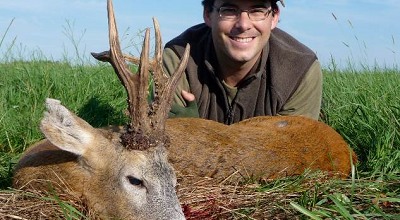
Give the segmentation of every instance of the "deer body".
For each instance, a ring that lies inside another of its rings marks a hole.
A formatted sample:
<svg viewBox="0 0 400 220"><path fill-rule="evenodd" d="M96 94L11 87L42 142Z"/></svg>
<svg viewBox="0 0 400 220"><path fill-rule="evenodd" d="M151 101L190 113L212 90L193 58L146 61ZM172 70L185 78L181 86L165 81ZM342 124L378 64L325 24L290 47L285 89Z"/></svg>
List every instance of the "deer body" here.
<svg viewBox="0 0 400 220"><path fill-rule="evenodd" d="M354 153L339 134L326 124L301 116L280 116L276 117L262 116L249 119L229 126L208 120L183 118L167 120L166 132L171 139L171 145L168 149L169 153L169 158L175 169L185 175L204 176L212 177L220 180L226 178L235 173L237 178L243 176L247 177L251 176L264 179L272 179L301 174L307 169L325 171L341 175L343 177L348 175L351 169L351 159L356 163L356 158Z"/></svg>
<svg viewBox="0 0 400 220"><path fill-rule="evenodd" d="M49 181L55 186L68 187L76 196L84 198L89 207L107 216L117 216L126 219L184 219L175 191L176 178L173 169L167 161L165 147L157 147L147 151L133 151L122 148L120 138L126 131L119 127L112 127L96 129L70 112L56 100L48 99L47 104L48 112L42 122L41 129L47 138L28 148L21 158L16 168L14 179L14 187L25 187L48 190L47 182L33 181L40 179ZM166 133L170 139L168 150L168 159L178 173L200 177L213 177L217 182L231 176L235 179L242 176L249 176L265 179L271 179L302 174L306 169L326 171L339 174L343 177L347 176L351 169L351 160L356 161L355 155L339 134L325 124L305 117L297 116L288 116L276 117L264 116L249 119L229 126L208 120L191 118L169 119L166 124ZM146 182L146 188L140 183L129 183L133 178ZM143 213L139 207L145 206L147 211ZM147 191L146 195L141 191Z"/></svg>
<svg viewBox="0 0 400 220"><path fill-rule="evenodd" d="M237 173L236 177L243 176L252 176L265 179L274 179L289 176L302 174L306 169L326 171L344 176L348 175L351 169L351 159L356 162L355 154L348 146L340 135L326 124L301 116L283 116L277 117L263 116L246 120L229 126L204 119L184 118L168 119L166 126L166 133L171 141L168 151L168 158L176 170L185 175L192 175L200 177L212 177L216 179L223 179L229 177L232 173ZM50 157L56 164L59 173L76 173L76 156L67 152L63 151L56 147L46 139L29 148L23 155L19 166L33 162L48 163ZM96 129L107 137L107 141L118 145L118 139L122 130L116 127ZM42 159L32 158L38 151L42 151ZM60 160L64 162L60 168L59 164ZM27 170L28 174L37 172ZM100 158L110 158L108 155ZM79 174L76 180L83 175ZM63 155L62 159L57 157Z"/></svg>

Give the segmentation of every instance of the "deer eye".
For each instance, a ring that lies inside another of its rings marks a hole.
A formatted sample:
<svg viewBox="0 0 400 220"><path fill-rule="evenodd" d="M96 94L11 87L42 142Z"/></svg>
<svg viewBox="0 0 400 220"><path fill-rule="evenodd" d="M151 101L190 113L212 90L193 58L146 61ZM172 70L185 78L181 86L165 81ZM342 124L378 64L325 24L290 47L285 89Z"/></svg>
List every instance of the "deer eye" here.
<svg viewBox="0 0 400 220"><path fill-rule="evenodd" d="M128 181L129 179L130 184L137 186L143 186L143 181L132 176L127 176Z"/></svg>

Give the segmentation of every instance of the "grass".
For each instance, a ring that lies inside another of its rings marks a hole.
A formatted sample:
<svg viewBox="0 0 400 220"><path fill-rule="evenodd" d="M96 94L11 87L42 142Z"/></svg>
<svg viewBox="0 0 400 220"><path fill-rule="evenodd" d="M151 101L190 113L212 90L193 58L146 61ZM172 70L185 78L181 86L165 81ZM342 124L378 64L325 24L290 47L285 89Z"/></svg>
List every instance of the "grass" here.
<svg viewBox="0 0 400 220"><path fill-rule="evenodd" d="M374 69L357 72L353 70L324 70L324 115L323 120L339 132L356 152L359 160L356 175L353 180L337 181L321 184L317 181L310 186L308 181L301 177L273 181L259 186L258 191L265 193L290 194L294 196L282 203L274 200L276 211L302 219L400 219L400 120L400 74L397 70L385 69ZM87 65L72 65L68 63L34 60L29 62L19 61L6 62L0 65L0 188L5 189L11 185L12 168L21 153L30 145L43 138L38 128L44 109L44 100L48 97L59 99L71 110L94 126L99 127L110 124L124 124L126 119L123 113L126 107L126 94L111 67L100 63ZM240 218L244 216L254 216L257 210L262 210L262 206L253 203L254 206L246 207L233 211Z"/></svg>
<svg viewBox="0 0 400 220"><path fill-rule="evenodd" d="M265 183L249 183L242 185L215 185L210 187L206 184L207 180L200 181L198 187L186 187L178 190L178 194L185 207L190 207L186 213L187 219L307 219L400 219L400 200L399 195L400 183L395 181L380 181L367 179L347 180L332 179L320 173L305 173L304 175L286 178ZM211 218L216 215L220 218Z"/></svg>
<svg viewBox="0 0 400 220"><path fill-rule="evenodd" d="M400 79L400 74L397 70L383 69L376 69L372 71L366 70L359 72L348 71L336 72L324 71L324 104L325 122L337 130L357 153L359 161L358 169L366 175L375 176L379 175L383 179L395 179L399 180L400 168Z"/></svg>
<svg viewBox="0 0 400 220"><path fill-rule="evenodd" d="M354 176L347 180L328 180L323 177L319 178L309 174L255 185L242 186L241 191L235 186L230 195L237 195L236 204L229 204L222 195L220 203L216 200L211 202L212 207L201 206L201 212L193 212L192 214L209 214L213 212L206 212L207 208L215 209L215 205L229 213L236 219L254 219L257 214L260 218L279 219L400 219L400 74L397 68L355 68L351 65L346 69L339 70L332 59L332 68L324 70L324 100L322 120L338 131L355 151L358 157L357 169ZM21 153L32 144L43 138L38 128L44 109L44 100L48 97L59 99L66 106L95 127L125 123L126 96L123 88L110 66L99 63L76 62L73 66L69 61L61 62L47 61L41 58L33 58L27 61L12 58L8 48L4 61L0 65L0 193L11 186L12 169ZM61 209L62 213L72 219L80 219L80 213L73 207L61 201L54 194L55 202ZM222 186L216 186L213 191L208 188L203 193L196 190L196 196L207 195L228 190ZM258 200L245 200L256 193ZM188 196L190 192L177 192ZM0 47L4 44L2 36Z"/></svg>
<svg viewBox="0 0 400 220"><path fill-rule="evenodd" d="M124 111L126 104L125 92L118 79L113 72L111 67L107 65L81 66L73 66L67 63L63 63L42 61L33 61L29 62L15 61L15 62L0 64L0 140L1 188L6 187L9 183L10 169L20 153L24 151L28 146L43 138L38 128L44 109L44 100L48 97L59 99L74 112L94 126L98 127L110 124L121 124L125 121Z"/></svg>

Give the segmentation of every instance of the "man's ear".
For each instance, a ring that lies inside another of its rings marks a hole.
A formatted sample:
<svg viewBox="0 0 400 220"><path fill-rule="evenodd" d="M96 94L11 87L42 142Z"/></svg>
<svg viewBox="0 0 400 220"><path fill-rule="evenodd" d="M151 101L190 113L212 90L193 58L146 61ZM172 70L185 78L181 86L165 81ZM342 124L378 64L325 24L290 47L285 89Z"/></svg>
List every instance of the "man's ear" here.
<svg viewBox="0 0 400 220"><path fill-rule="evenodd" d="M208 8L206 7L204 7L203 12L203 18L206 25L210 27L212 26L211 23L210 12Z"/></svg>
<svg viewBox="0 0 400 220"><path fill-rule="evenodd" d="M278 6L272 19L271 30L272 30L278 25L280 16L280 10L279 6Z"/></svg>

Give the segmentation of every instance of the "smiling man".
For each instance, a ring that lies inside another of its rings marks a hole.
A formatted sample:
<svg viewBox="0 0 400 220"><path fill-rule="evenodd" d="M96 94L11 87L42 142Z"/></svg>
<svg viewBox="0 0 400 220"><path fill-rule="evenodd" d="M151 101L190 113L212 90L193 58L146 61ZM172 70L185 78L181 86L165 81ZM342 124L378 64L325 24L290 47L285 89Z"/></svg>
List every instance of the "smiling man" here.
<svg viewBox="0 0 400 220"><path fill-rule="evenodd" d="M203 0L204 11L203 15L205 23L193 26L166 44L164 55L164 66L168 73L173 73L179 62L187 42L191 47L191 56L186 71L176 91L170 117L199 117L209 119L227 124L231 124L251 117L267 115L303 115L317 120L320 110L322 91L322 77L321 68L316 56L312 51L285 32L277 28L281 12L276 0Z"/></svg>

